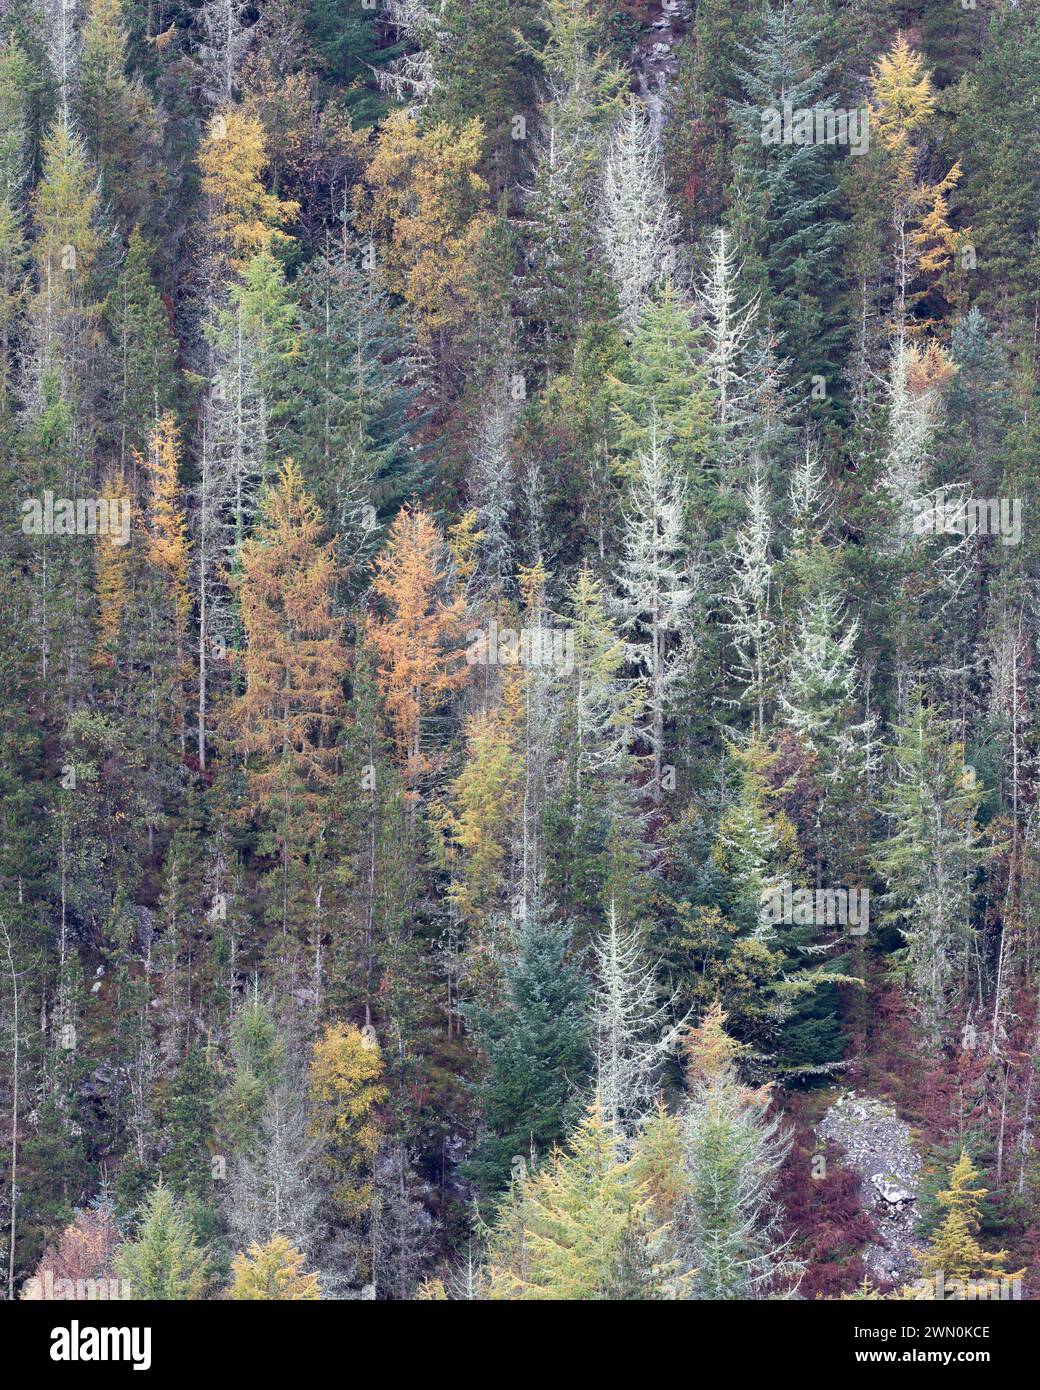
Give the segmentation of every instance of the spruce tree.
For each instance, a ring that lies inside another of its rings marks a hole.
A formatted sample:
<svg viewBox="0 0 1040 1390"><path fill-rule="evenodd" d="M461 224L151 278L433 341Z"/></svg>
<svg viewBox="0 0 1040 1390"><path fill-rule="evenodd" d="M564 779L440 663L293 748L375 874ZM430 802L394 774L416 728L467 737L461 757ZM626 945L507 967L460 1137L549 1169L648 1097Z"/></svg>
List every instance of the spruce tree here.
<svg viewBox="0 0 1040 1390"><path fill-rule="evenodd" d="M504 968L504 1001L496 1008L474 1008L469 1015L477 1041L487 1060L487 1075L479 1093L484 1131L465 1172L484 1197L492 1197L508 1184L512 1162L519 1156L529 1166L551 1153L553 1146L563 1142L577 1116L591 1061L587 1016L587 989L581 973L570 955L570 931L542 914L530 914L519 931L516 958Z"/></svg>

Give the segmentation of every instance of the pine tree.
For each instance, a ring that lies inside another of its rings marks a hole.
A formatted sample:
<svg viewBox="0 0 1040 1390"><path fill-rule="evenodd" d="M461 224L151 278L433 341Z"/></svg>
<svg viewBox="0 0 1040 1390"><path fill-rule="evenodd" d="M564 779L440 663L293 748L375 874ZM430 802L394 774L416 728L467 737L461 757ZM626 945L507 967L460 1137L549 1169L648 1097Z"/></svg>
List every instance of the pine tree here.
<svg viewBox="0 0 1040 1390"><path fill-rule="evenodd" d="M247 1076L241 1068L236 1075L234 1100L237 1108L238 1151L229 1166L227 1198L228 1224L238 1244L265 1244L277 1238L285 1238L296 1248L309 1253L319 1244L322 1230L320 1176L321 1137L310 1129L304 1098L307 1090L298 1076L271 1074L273 1058L255 1059L269 1074ZM244 1089L252 1081L252 1094Z"/></svg>
<svg viewBox="0 0 1040 1390"><path fill-rule="evenodd" d="M204 328L212 350L213 385L208 404L208 443L226 493L226 524L230 531L229 541L235 560L256 511L259 490L269 479L277 429L274 415L283 392L282 375L295 354L297 339L295 316L280 263L266 250L251 258L243 268L240 280L231 285L228 304L219 306Z"/></svg>
<svg viewBox="0 0 1040 1390"><path fill-rule="evenodd" d="M488 405L480 420L473 454L470 495L470 500L479 534L475 549L475 573L469 587L478 592L497 597L504 595L513 578L512 547L510 523L515 485L510 439L513 427L513 409L507 393L505 381L500 375L492 386Z"/></svg>
<svg viewBox="0 0 1040 1390"><path fill-rule="evenodd" d="M0 405L6 401L12 367L12 353L18 320L28 296L26 269L29 256L24 227L24 184L27 175L28 137L27 87L29 72L28 59L13 34L0 49L0 354Z"/></svg>
<svg viewBox="0 0 1040 1390"><path fill-rule="evenodd" d="M97 325L102 306L94 299L94 274L102 247L98 222L99 199L83 146L67 122L60 119L45 138L43 150L44 168L32 200L36 234L33 249L38 289L31 306L36 360L31 389L36 410L44 408L51 371L64 399L73 409L92 380L91 368L98 344Z"/></svg>
<svg viewBox="0 0 1040 1390"><path fill-rule="evenodd" d="M180 442L173 415L163 415L149 435L147 460L134 453L135 466L145 476L147 492L145 558L153 573L156 592L151 611L153 633L158 628L165 636L156 640L155 682L162 685L164 697L169 703L169 724L178 737L182 753L186 750L187 724L188 635L191 601L189 586L190 548L185 504L180 483Z"/></svg>
<svg viewBox="0 0 1040 1390"><path fill-rule="evenodd" d="M475 927L474 951L479 958L488 949L494 933L482 931L501 902L503 885L508 882L508 858L517 808L516 799L517 775L514 720L508 711L498 708L470 716L467 722L465 764L451 787L451 805L445 822L462 863L451 890L451 897L461 919Z"/></svg>
<svg viewBox="0 0 1040 1390"><path fill-rule="evenodd" d="M372 1218L373 1281L380 1295L399 1301L410 1300L415 1296L421 1270L432 1252L437 1225L420 1199L420 1184L410 1155L403 1145L395 1144L381 1154L376 1164Z"/></svg>
<svg viewBox="0 0 1040 1390"><path fill-rule="evenodd" d="M645 706L644 681L628 672L625 641L609 611L610 596L589 565L583 565L567 595L566 621L573 636L573 671L529 672L527 694L539 703L541 726L533 731L539 743L547 736L550 759L540 778L553 790L542 817L546 831L544 889L577 926L598 924L612 899L626 915L636 912L646 895L644 818L636 787L639 766L633 750ZM528 760L534 755L529 733Z"/></svg>
<svg viewBox="0 0 1040 1390"><path fill-rule="evenodd" d="M232 1077L225 1103L227 1129L237 1150L247 1152L258 1131L266 1099L284 1073L285 1047L269 1008L254 985L254 991L236 1014L231 1027Z"/></svg>
<svg viewBox="0 0 1040 1390"><path fill-rule="evenodd" d="M948 221L949 209L946 196L962 178L958 161L933 184L926 175L928 138L936 110L936 95L923 61L901 33L890 51L881 58L870 75L871 123L877 128L887 160L888 195L892 206L895 329L900 339L907 333L919 333L929 324L927 317L912 321L916 310L941 288L960 240Z"/></svg>

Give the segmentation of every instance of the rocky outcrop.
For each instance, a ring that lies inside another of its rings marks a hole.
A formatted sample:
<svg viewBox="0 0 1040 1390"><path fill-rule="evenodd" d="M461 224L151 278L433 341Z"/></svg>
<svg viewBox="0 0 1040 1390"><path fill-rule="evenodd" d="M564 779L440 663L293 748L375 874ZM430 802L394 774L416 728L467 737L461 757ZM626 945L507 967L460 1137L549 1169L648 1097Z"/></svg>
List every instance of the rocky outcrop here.
<svg viewBox="0 0 1040 1390"><path fill-rule="evenodd" d="M843 1147L846 1166L861 1176L860 1203L873 1218L880 1240L864 1249L862 1256L865 1269L874 1284L887 1285L906 1282L917 1275L915 1227L918 1219L917 1196L922 1161L911 1143L909 1128L891 1107L876 1099L845 1092L838 1097L817 1128L818 1135Z"/></svg>
<svg viewBox="0 0 1040 1390"><path fill-rule="evenodd" d="M640 96L648 109L655 133L660 136L664 121L664 104L667 87L678 69L678 56L675 50L684 33L690 17L690 10L686 0L662 0L658 16L633 50L632 63L638 82Z"/></svg>

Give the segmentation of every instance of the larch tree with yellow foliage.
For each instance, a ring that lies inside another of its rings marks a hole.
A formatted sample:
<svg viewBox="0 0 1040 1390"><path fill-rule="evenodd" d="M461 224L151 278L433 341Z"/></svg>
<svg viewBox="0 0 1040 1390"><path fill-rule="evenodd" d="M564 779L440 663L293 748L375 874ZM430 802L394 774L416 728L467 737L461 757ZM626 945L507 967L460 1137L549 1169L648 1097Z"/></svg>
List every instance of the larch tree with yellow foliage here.
<svg viewBox="0 0 1040 1390"><path fill-rule="evenodd" d="M906 332L923 332L928 322L909 322L916 308L936 290L942 290L956 253L968 232L956 232L950 225L948 196L961 179L961 165L957 160L944 177L933 183L924 176L926 150L938 100L922 57L912 49L905 35L900 34L891 50L881 58L870 76L870 120L888 157L888 185L894 241L895 292L894 327L900 341Z"/></svg>
<svg viewBox="0 0 1040 1390"><path fill-rule="evenodd" d="M175 418L169 413L161 418L149 435L147 458L143 458L134 450L134 463L146 480L148 501L145 558L155 578L161 623L171 632L174 667L171 693L172 723L177 731L183 756L186 746L185 683L189 670L186 648L191 602L189 586L190 545L186 512L179 476L181 446Z"/></svg>
<svg viewBox="0 0 1040 1390"><path fill-rule="evenodd" d="M366 176L367 196L358 200L358 227L373 238L385 265L386 283L409 303L417 315L421 336L428 343L458 330L477 305L472 275L474 264L493 219L487 210L488 187L477 171L483 147L483 127L477 118L457 128L444 123L425 128L405 111L392 112L383 125Z"/></svg>
<svg viewBox="0 0 1040 1390"><path fill-rule="evenodd" d="M241 272L251 258L287 240L282 228L299 212L299 205L291 200L282 200L267 191L261 177L267 164L266 137L260 121L230 107L214 115L197 158L202 175L202 191L208 206L208 226L218 265Z"/></svg>
<svg viewBox="0 0 1040 1390"><path fill-rule="evenodd" d="M612 1129L602 1119L598 1103L592 1106L575 1132L566 1151L558 1151L531 1176L522 1177L506 1196L491 1235L488 1259L488 1297L494 1301L647 1301L682 1297L687 1282L667 1255L669 1228L655 1213L649 1183L639 1175L638 1158L619 1159Z"/></svg>
<svg viewBox="0 0 1040 1390"><path fill-rule="evenodd" d="M390 1094L383 1080L383 1058L376 1040L350 1024L335 1024L327 1026L322 1037L314 1044L309 1076L309 1094L313 1112L313 1131L323 1145L319 1164L325 1175L332 1203L347 1222L358 1223L367 1213L372 1200L374 1166L382 1138L379 1110Z"/></svg>
<svg viewBox="0 0 1040 1390"><path fill-rule="evenodd" d="M97 667L113 667L116 663L117 648L129 591L130 547L124 542L119 524L128 503L125 481L121 474L112 474L104 481L101 491L101 505L109 519L109 527L96 537L97 636L92 662ZM125 523L130 524L130 518L127 514Z"/></svg>
<svg viewBox="0 0 1040 1390"><path fill-rule="evenodd" d="M462 687L467 677L461 646L464 599L454 592L445 544L430 514L419 508L403 509L392 525L386 546L376 559L376 571L371 588L383 611L369 614L366 635L378 662L377 675L392 733L404 765L406 782L413 807L422 777L434 766L423 739L426 722L446 696Z"/></svg>
<svg viewBox="0 0 1040 1390"><path fill-rule="evenodd" d="M1025 1271L1010 1272L1006 1269L1007 1251L986 1252L977 1238L981 1220L981 1204L987 1190L977 1185L979 1176L966 1150L962 1150L950 1173L949 1188L938 1192L937 1201L946 1213L937 1229L927 1250L918 1253L922 1275L932 1282L933 1296L943 1298L956 1296L952 1287L954 1281L960 1284L960 1296L987 1299L1002 1297L1002 1285L1010 1289L1013 1280L1020 1280ZM940 1278L944 1287L940 1292L937 1285Z"/></svg>
<svg viewBox="0 0 1040 1390"><path fill-rule="evenodd" d="M343 714L347 657L334 604L336 572L335 541L326 539L320 510L306 491L299 468L289 459L265 497L256 529L241 549L241 573L236 585L245 637L244 649L234 658L244 684L240 694L229 699L222 726L241 761L245 777L245 804L240 813L243 818L259 817L269 830L280 860L280 912L283 936L288 932L291 872L318 858L330 812L329 794L338 764L337 734ZM316 990L321 984L321 883L311 862Z"/></svg>
<svg viewBox="0 0 1040 1390"><path fill-rule="evenodd" d="M515 744L515 714L502 705L470 716L466 729L466 752L463 767L452 784L448 828L462 861L451 890L451 896L462 918L475 926L485 923L497 904L501 905L503 886L508 880L508 861L516 812L518 762Z"/></svg>
<svg viewBox="0 0 1040 1390"><path fill-rule="evenodd" d="M284 1236L276 1235L265 1245L252 1244L248 1251L238 1253L232 1261L233 1280L228 1295L232 1300L297 1301L320 1300L319 1274L304 1272L304 1255L296 1250Z"/></svg>

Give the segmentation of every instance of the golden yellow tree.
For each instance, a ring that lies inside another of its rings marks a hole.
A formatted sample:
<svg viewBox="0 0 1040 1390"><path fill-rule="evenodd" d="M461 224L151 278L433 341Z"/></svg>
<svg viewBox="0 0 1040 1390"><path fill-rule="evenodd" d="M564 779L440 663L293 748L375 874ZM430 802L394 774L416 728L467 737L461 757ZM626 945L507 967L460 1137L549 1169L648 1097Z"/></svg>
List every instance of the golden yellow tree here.
<svg viewBox="0 0 1040 1390"><path fill-rule="evenodd" d="M383 124L366 176L368 195L359 197L357 211L359 228L377 239L384 262L387 285L410 303L417 314L421 335L425 341L461 325L475 305L472 266L493 220L487 210L487 183L477 172L483 141L482 123L476 118L457 128L445 123L423 128L404 111L393 112Z"/></svg>
<svg viewBox="0 0 1040 1390"><path fill-rule="evenodd" d="M268 820L281 853L283 931L287 928L290 859L299 860L317 845L330 810L328 794L339 761L336 737L344 709L343 684L349 663L333 601L337 571L334 540L325 540L321 511L305 489L299 467L287 459L275 483L265 495L255 533L242 545L237 591L246 646L233 658L245 684L240 694L228 701L221 727L246 769L248 804L240 814L247 817L258 812Z"/></svg>
<svg viewBox="0 0 1040 1390"><path fill-rule="evenodd" d="M466 753L464 765L452 784L448 826L462 859L462 871L453 884L450 894L462 918L480 923L501 890L515 812L518 760L515 745L515 714L503 706L469 716L466 729Z"/></svg>
<svg viewBox="0 0 1040 1390"><path fill-rule="evenodd" d="M240 1252L232 1260L233 1281L228 1296L233 1300L300 1301L321 1299L318 1273L305 1273L304 1268L304 1257L284 1236L276 1235L266 1245L252 1244L247 1252Z"/></svg>
<svg viewBox="0 0 1040 1390"><path fill-rule="evenodd" d="M198 156L202 179L202 192L208 203L208 221L218 257L232 270L241 271L252 257L263 251L270 251L277 240L288 240L280 229L299 213L298 203L280 199L266 190L261 177L267 163L266 139L263 127L257 119L232 108L214 115Z"/></svg>
<svg viewBox="0 0 1040 1390"><path fill-rule="evenodd" d="M159 420L149 435L147 458L133 450L133 463L145 479L147 520L145 539L145 559L156 575L164 596L172 628L176 668L175 722L183 740L185 732L183 684L189 671L185 647L191 600L189 585L190 540L179 475L181 446L175 418L169 412Z"/></svg>
<svg viewBox="0 0 1040 1390"><path fill-rule="evenodd" d="M371 614L366 625L367 638L379 662L377 675L395 741L404 762L406 781L413 805L419 780L433 764L422 748L423 723L446 694L460 688L467 678L461 647L464 600L452 592L445 545L430 515L419 508L402 510L392 525L386 548L377 558L372 589L384 612Z"/></svg>
<svg viewBox="0 0 1040 1390"><path fill-rule="evenodd" d="M937 183L922 177L922 167L926 154L926 139L936 111L936 97L929 74L920 55L913 50L905 36L900 33L891 51L880 58L869 79L872 123L889 158L889 176L895 244L897 331L920 334L929 326L927 322L908 324L906 315L935 288L942 288L951 296L949 281L956 253L970 235L970 228L956 233L950 224L948 196L963 175L958 160Z"/></svg>
<svg viewBox="0 0 1040 1390"><path fill-rule="evenodd" d="M672 1263L664 1257L669 1229L656 1215L648 1182L637 1173L638 1159L619 1159L615 1137L603 1121L598 1102L591 1107L573 1135L565 1152L557 1151L532 1176L522 1178L505 1198L489 1240L488 1295L492 1301L583 1301L657 1299L676 1296L683 1282Z"/></svg>
<svg viewBox="0 0 1040 1390"><path fill-rule="evenodd" d="M127 605L130 556L130 549L115 518L122 519L125 506L127 525L130 519L125 482L121 474L111 474L102 485L100 514L110 518L110 526L99 530L96 539L96 557L95 562L98 611L96 641L91 663L96 667L113 667L116 663L116 651L124 613Z"/></svg>
<svg viewBox="0 0 1040 1390"><path fill-rule="evenodd" d="M313 1129L323 1144L322 1165L328 1179L332 1198L347 1219L353 1221L364 1215L372 1199L372 1173L382 1134L377 1110L390 1094L383 1080L383 1060L376 1040L350 1024L335 1024L327 1026L322 1037L314 1046L309 1076L309 1091L314 1114Z"/></svg>
<svg viewBox="0 0 1040 1390"><path fill-rule="evenodd" d="M981 1218L981 1204L987 1190L978 1186L978 1174L966 1150L962 1151L950 1174L949 1187L938 1193L937 1200L946 1213L926 1251L919 1253L921 1272L935 1279L941 1275L947 1291L955 1280L963 1286L970 1286L975 1298L999 1297L999 1281L1021 1279L1024 1269L1011 1273L1006 1270L1007 1251L986 1252L977 1239Z"/></svg>

